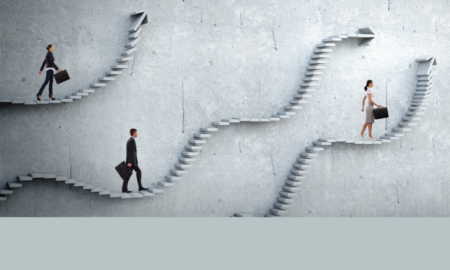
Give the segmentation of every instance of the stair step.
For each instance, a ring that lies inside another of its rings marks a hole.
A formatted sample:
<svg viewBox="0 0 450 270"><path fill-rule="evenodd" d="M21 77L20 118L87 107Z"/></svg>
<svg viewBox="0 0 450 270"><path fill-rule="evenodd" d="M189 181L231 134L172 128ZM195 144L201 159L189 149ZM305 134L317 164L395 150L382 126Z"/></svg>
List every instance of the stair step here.
<svg viewBox="0 0 450 270"><path fill-rule="evenodd" d="M408 110L426 110L429 108L425 106L410 106L409 105Z"/></svg>
<svg viewBox="0 0 450 270"><path fill-rule="evenodd" d="M391 133L385 133L384 136L391 137L403 137L404 135L405 134Z"/></svg>
<svg viewBox="0 0 450 270"><path fill-rule="evenodd" d="M158 185L162 187L169 187L174 186L174 183L169 182L165 181L161 181L157 183L159 184Z"/></svg>
<svg viewBox="0 0 450 270"><path fill-rule="evenodd" d="M294 181L286 180L285 183L286 185L293 186L301 186L302 184L302 182L300 181Z"/></svg>
<svg viewBox="0 0 450 270"><path fill-rule="evenodd" d="M77 181L74 185L74 187L83 187L87 185L87 183L78 181L78 183Z"/></svg>
<svg viewBox="0 0 450 270"><path fill-rule="evenodd" d="M77 93L73 93L73 95L80 96L88 96L89 94L90 93L78 92Z"/></svg>
<svg viewBox="0 0 450 270"><path fill-rule="evenodd" d="M416 126L417 124L418 123L406 122L399 122L398 125L401 126Z"/></svg>
<svg viewBox="0 0 450 270"><path fill-rule="evenodd" d="M242 122L249 122L250 120L250 118L239 118L239 121Z"/></svg>
<svg viewBox="0 0 450 270"><path fill-rule="evenodd" d="M240 120L236 118L231 118L233 119L223 119L222 122L236 123L240 123Z"/></svg>
<svg viewBox="0 0 450 270"><path fill-rule="evenodd" d="M295 175L302 176L306 175L308 172L304 170L297 170L291 169L290 172Z"/></svg>
<svg viewBox="0 0 450 270"><path fill-rule="evenodd" d="M292 100L291 99L290 104L306 104L309 102L305 100Z"/></svg>
<svg viewBox="0 0 450 270"><path fill-rule="evenodd" d="M111 193L111 191L107 190L103 190L99 192L99 195L103 196L106 195L110 195Z"/></svg>
<svg viewBox="0 0 450 270"><path fill-rule="evenodd" d="M110 68L114 69L127 69L128 67L128 65L115 65Z"/></svg>
<svg viewBox="0 0 450 270"><path fill-rule="evenodd" d="M294 98L299 99L309 98L313 96L312 95L306 94L296 94L295 93Z"/></svg>
<svg viewBox="0 0 450 270"><path fill-rule="evenodd" d="M299 187L295 187L289 186L284 185L283 187L282 185L282 189L289 192L296 192L300 191L300 188Z"/></svg>
<svg viewBox="0 0 450 270"><path fill-rule="evenodd" d="M284 116L292 116L296 114L295 112L289 112L283 111L285 112L277 112L277 115Z"/></svg>
<svg viewBox="0 0 450 270"><path fill-rule="evenodd" d="M148 188L148 191L155 194L160 193L164 193L164 189L156 187L152 187Z"/></svg>
<svg viewBox="0 0 450 270"><path fill-rule="evenodd" d="M10 102L13 104L25 104L25 100L20 100L14 99Z"/></svg>
<svg viewBox="0 0 450 270"><path fill-rule="evenodd" d="M326 59L330 58L330 55L324 54L313 54L311 57L311 59Z"/></svg>
<svg viewBox="0 0 450 270"><path fill-rule="evenodd" d="M74 184L78 182L78 180L74 179L70 179L66 181L65 180L65 184Z"/></svg>
<svg viewBox="0 0 450 270"><path fill-rule="evenodd" d="M298 196L298 194L296 193L282 191L278 193L280 194L280 195L288 198L292 198Z"/></svg>
<svg viewBox="0 0 450 270"><path fill-rule="evenodd" d="M307 150L305 151L312 152L324 151L324 148L318 147L306 147L305 149Z"/></svg>
<svg viewBox="0 0 450 270"><path fill-rule="evenodd" d="M124 57L120 58L116 61L119 63L126 62L130 61L134 59L133 57Z"/></svg>
<svg viewBox="0 0 450 270"><path fill-rule="evenodd" d="M331 53L332 51L333 50L328 48L326 49L314 49L314 51L312 52L317 53Z"/></svg>
<svg viewBox="0 0 450 270"><path fill-rule="evenodd" d="M140 27L137 31L129 35L129 39L134 39L138 38L141 32L142 32L142 28Z"/></svg>
<svg viewBox="0 0 450 270"><path fill-rule="evenodd" d="M131 193L130 193L133 198L143 198L144 196L145 195L140 192L133 192Z"/></svg>
<svg viewBox="0 0 450 270"><path fill-rule="evenodd" d="M195 146L187 145L189 146L185 146L185 149L189 151L199 152L202 148L202 146Z"/></svg>
<svg viewBox="0 0 450 270"><path fill-rule="evenodd" d="M278 118L277 117L281 119L284 118L290 118L290 116L288 115L273 115L270 117L274 118Z"/></svg>
<svg viewBox="0 0 450 270"><path fill-rule="evenodd" d="M311 82L313 83L306 83L304 82L299 85L302 87L318 87L319 85L319 83Z"/></svg>
<svg viewBox="0 0 450 270"><path fill-rule="evenodd" d="M281 215L287 213L287 212L288 211L279 209L273 208L269 210L271 211L270 212L276 215Z"/></svg>
<svg viewBox="0 0 450 270"><path fill-rule="evenodd" d="M200 154L197 152L191 152L183 151L182 154L184 156L190 157L194 156L198 156Z"/></svg>
<svg viewBox="0 0 450 270"><path fill-rule="evenodd" d="M192 165L184 164L177 163L176 165L175 163L175 167L179 169L185 170L192 167Z"/></svg>
<svg viewBox="0 0 450 270"><path fill-rule="evenodd" d="M83 189L87 190L91 190L96 188L97 187L91 184L85 184L87 185L83 186Z"/></svg>
<svg viewBox="0 0 450 270"><path fill-rule="evenodd" d="M196 160L192 158L180 157L177 159L181 162L186 163L191 163L195 161Z"/></svg>
<svg viewBox="0 0 450 270"><path fill-rule="evenodd" d="M307 70L323 70L326 68L323 66L313 65L315 66L307 66Z"/></svg>
<svg viewBox="0 0 450 270"><path fill-rule="evenodd" d="M13 190L9 189L0 189L0 194L3 195L13 194Z"/></svg>
<svg viewBox="0 0 450 270"><path fill-rule="evenodd" d="M24 104L25 105L32 106L30 105L35 105L38 103L35 101L25 101Z"/></svg>
<svg viewBox="0 0 450 270"><path fill-rule="evenodd" d="M12 101L12 99L0 99L0 103L11 103Z"/></svg>
<svg viewBox="0 0 450 270"><path fill-rule="evenodd" d="M132 199L133 197L134 196L130 193L121 193L121 197L119 198L124 199Z"/></svg>
<svg viewBox="0 0 450 270"><path fill-rule="evenodd" d="M83 89L85 90L81 90L78 92L82 91L84 93L95 93L95 90L93 89Z"/></svg>
<svg viewBox="0 0 450 270"><path fill-rule="evenodd" d="M62 101L60 99L56 99L54 100L50 100L49 99L48 104L61 104ZM38 100L37 104L41 104Z"/></svg>
<svg viewBox="0 0 450 270"><path fill-rule="evenodd" d="M299 154L301 155L299 156L306 158L313 158L318 156L318 154L316 153L303 152Z"/></svg>
<svg viewBox="0 0 450 270"><path fill-rule="evenodd" d="M312 164L315 160L313 159L297 158L296 161L302 164L307 164L305 165L309 164Z"/></svg>
<svg viewBox="0 0 450 270"><path fill-rule="evenodd" d="M204 140L198 140L190 139L188 142L194 145L201 145L206 143L208 141Z"/></svg>
<svg viewBox="0 0 450 270"><path fill-rule="evenodd" d="M194 136L196 138L210 138L211 136L211 134L199 133L195 133Z"/></svg>
<svg viewBox="0 0 450 270"><path fill-rule="evenodd" d="M40 173L29 173L30 176L34 179L42 179L44 178L44 174Z"/></svg>
<svg viewBox="0 0 450 270"><path fill-rule="evenodd" d="M338 41L342 41L342 39L337 37L329 37L331 38L327 38L322 41L326 43L329 42Z"/></svg>
<svg viewBox="0 0 450 270"><path fill-rule="evenodd" d="M284 106L284 109L287 110L299 110L303 108L302 106Z"/></svg>
<svg viewBox="0 0 450 270"><path fill-rule="evenodd" d="M122 197L122 193L120 192L111 192L110 194L110 198L121 198Z"/></svg>
<svg viewBox="0 0 450 270"><path fill-rule="evenodd" d="M289 198L278 196L277 199L277 201L288 204L289 203L295 202L294 201L294 199L290 198Z"/></svg>
<svg viewBox="0 0 450 270"><path fill-rule="evenodd" d="M136 49L138 48L134 47L132 48L127 50L120 54L123 56L129 56L138 50Z"/></svg>
<svg viewBox="0 0 450 270"><path fill-rule="evenodd" d="M126 44L125 47L128 48L132 48L136 46L137 44L141 39L139 36L138 38L134 39Z"/></svg>
<svg viewBox="0 0 450 270"><path fill-rule="evenodd" d="M260 122L269 122L272 120L269 118L262 118L261 117Z"/></svg>
<svg viewBox="0 0 450 270"><path fill-rule="evenodd" d="M187 173L187 171L181 170L179 170L171 169L170 172L175 175L178 176L183 175Z"/></svg>
<svg viewBox="0 0 450 270"><path fill-rule="evenodd" d="M217 126L221 126L230 125L230 122L212 122L212 125Z"/></svg>
<svg viewBox="0 0 450 270"><path fill-rule="evenodd" d="M398 137L385 136L381 136L380 139L387 140L391 140L392 139L396 140L400 138Z"/></svg>
<svg viewBox="0 0 450 270"><path fill-rule="evenodd" d="M74 100L69 98L67 99L61 99L61 102L64 103L72 103L73 101Z"/></svg>
<svg viewBox="0 0 450 270"><path fill-rule="evenodd" d="M280 209L286 209L291 207L291 205L278 202L276 202L275 201L274 206Z"/></svg>
<svg viewBox="0 0 450 270"><path fill-rule="evenodd" d="M90 191L96 193L98 192L99 194L102 190L103 192L103 189L99 187L97 187L93 189Z"/></svg>
<svg viewBox="0 0 450 270"><path fill-rule="evenodd" d="M325 64L329 62L325 60L310 60L307 62L311 65Z"/></svg>
<svg viewBox="0 0 450 270"><path fill-rule="evenodd" d="M323 142L319 141L315 141L314 140L313 145L320 146L330 146L331 144L331 142Z"/></svg>
<svg viewBox="0 0 450 270"><path fill-rule="evenodd" d="M218 128L201 128L200 130L203 132L217 132L218 130Z"/></svg>
<svg viewBox="0 0 450 270"><path fill-rule="evenodd" d="M315 91L315 89L307 88L305 89L300 89L296 91L299 93L311 93Z"/></svg>
<svg viewBox="0 0 450 270"><path fill-rule="evenodd" d="M4 195L0 195L0 201L6 201L6 196Z"/></svg>
<svg viewBox="0 0 450 270"><path fill-rule="evenodd" d="M97 88L102 87L106 87L106 84L104 83L93 83L89 85L90 87Z"/></svg>
<svg viewBox="0 0 450 270"><path fill-rule="evenodd" d="M175 181L179 181L184 178L178 176L172 175L166 175L166 177L165 177L167 181L171 182Z"/></svg>
<svg viewBox="0 0 450 270"><path fill-rule="evenodd" d="M18 182L8 182L7 185L9 189L15 188L19 188L22 187L22 184Z"/></svg>
<svg viewBox="0 0 450 270"><path fill-rule="evenodd" d="M46 177L48 176L44 177L44 179L55 179L57 181L65 181L69 180L69 178L65 176L61 176L49 175L48 178Z"/></svg>
<svg viewBox="0 0 450 270"><path fill-rule="evenodd" d="M25 181L31 181L34 179L30 176L18 176L18 180L22 182Z"/></svg>
<svg viewBox="0 0 450 270"><path fill-rule="evenodd" d="M337 142L337 140L335 139L323 139L321 138L317 140L320 142L331 142L329 143Z"/></svg>
<svg viewBox="0 0 450 270"><path fill-rule="evenodd" d="M106 72L106 75L109 76L114 76L121 75L124 73L121 71L115 71L114 70Z"/></svg>
<svg viewBox="0 0 450 270"><path fill-rule="evenodd" d="M151 197L155 196L155 194L149 191L145 190L146 191L139 191L139 193L140 193L145 197Z"/></svg>
<svg viewBox="0 0 450 270"><path fill-rule="evenodd" d="M402 117L402 120L407 121L417 121L422 119L418 117L417 117Z"/></svg>
<svg viewBox="0 0 450 270"><path fill-rule="evenodd" d="M100 80L98 81L103 82L114 81L115 79L115 77L102 77L98 79Z"/></svg>
<svg viewBox="0 0 450 270"><path fill-rule="evenodd" d="M307 178L305 177L307 176L302 176L290 174L288 175L288 179L289 179L293 181L301 181Z"/></svg>
<svg viewBox="0 0 450 270"><path fill-rule="evenodd" d="M334 47L336 46L335 43L321 43L323 44L319 44L315 47L319 48L323 48Z"/></svg>
<svg viewBox="0 0 450 270"><path fill-rule="evenodd" d="M298 163L294 163L294 167L298 169L304 170L309 168L312 166L310 165L309 165L301 163L300 164Z"/></svg>
<svg viewBox="0 0 450 270"><path fill-rule="evenodd" d="M411 128L393 128L392 130L395 132L406 132L411 131Z"/></svg>
<svg viewBox="0 0 450 270"><path fill-rule="evenodd" d="M321 71L309 71L304 74L307 76L323 75L325 73Z"/></svg>
<svg viewBox="0 0 450 270"><path fill-rule="evenodd" d="M406 115L412 116L417 115L422 115L425 113L423 112L406 112Z"/></svg>

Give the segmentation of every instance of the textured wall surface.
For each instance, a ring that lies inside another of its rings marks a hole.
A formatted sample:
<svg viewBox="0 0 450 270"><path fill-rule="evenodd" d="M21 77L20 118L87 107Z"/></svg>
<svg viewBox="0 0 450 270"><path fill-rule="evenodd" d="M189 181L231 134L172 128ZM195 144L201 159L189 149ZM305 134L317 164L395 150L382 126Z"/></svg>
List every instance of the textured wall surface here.
<svg viewBox="0 0 450 270"><path fill-rule="evenodd" d="M183 180L160 196L135 200L109 199L53 181L32 181L0 203L0 216L172 216L225 217L239 211L261 216L268 213L293 163L305 146L320 137L357 138L365 116L360 110L366 79L374 80L375 101L389 107L390 118L374 123L374 136L378 137L401 120L414 90L417 57L424 54L433 54L440 64L434 67L434 91L431 105L417 126L400 141L375 146L337 145L326 150L317 160L303 185L300 196L289 210L291 216L449 216L450 171L449 100L450 1L441 0L430 2L421 0L349 1L252 0L240 1L179 0L129 1L91 0L69 1L0 1L0 98L33 98L46 76L37 74L48 43L53 43L57 66L68 70L72 80L54 87L54 96L59 97L86 88L113 65L124 49L132 20L128 14L140 10L148 11L149 23L143 26L142 39L130 68L105 89L72 104L44 106L22 106L0 105L0 185L30 172L54 173L80 179L118 191L122 182L113 167L125 158L125 145L130 127L139 129L138 154L144 185L148 186L162 180L176 161L187 142L199 128L209 126L212 121L234 117L260 117L269 116L288 103L298 89L313 49L323 38L342 33L356 33L359 27L370 26L377 35L370 47L357 47L357 41L348 40L336 45L319 89L297 115L285 121L263 124L240 124L223 128L209 140L200 157ZM133 177L128 188L136 191L137 185Z"/></svg>

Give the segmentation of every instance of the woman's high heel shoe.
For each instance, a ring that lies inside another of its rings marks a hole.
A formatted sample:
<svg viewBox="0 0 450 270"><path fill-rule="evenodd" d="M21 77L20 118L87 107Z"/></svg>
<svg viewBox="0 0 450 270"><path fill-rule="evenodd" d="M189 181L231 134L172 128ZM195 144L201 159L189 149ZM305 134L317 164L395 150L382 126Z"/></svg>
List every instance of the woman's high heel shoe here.
<svg viewBox="0 0 450 270"><path fill-rule="evenodd" d="M42 101L41 100L38 94L37 93L36 97L38 101Z"/></svg>
<svg viewBox="0 0 450 270"><path fill-rule="evenodd" d="M52 96L49 96L49 99L50 97L53 101L54 100L56 99Z"/></svg>

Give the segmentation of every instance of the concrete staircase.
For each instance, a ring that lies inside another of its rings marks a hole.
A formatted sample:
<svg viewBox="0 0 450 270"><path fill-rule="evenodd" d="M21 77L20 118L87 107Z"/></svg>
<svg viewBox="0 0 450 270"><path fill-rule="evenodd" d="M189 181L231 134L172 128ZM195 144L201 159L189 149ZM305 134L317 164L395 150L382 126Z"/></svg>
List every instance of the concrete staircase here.
<svg viewBox="0 0 450 270"><path fill-rule="evenodd" d="M128 38L130 41L124 46L128 49L122 53L122 57L117 60L117 65L113 65L110 70L105 73L105 76L99 78L98 82L91 83L89 88L75 92L62 98L53 100L43 100L41 95L41 101L38 101L34 98L33 100L15 99L0 98L0 104L4 104L25 105L30 106L55 104L70 103L88 96L101 88L107 87L107 83L115 80L115 76L123 75L121 70L128 69L127 61L133 60L132 54L137 50L136 44L137 45L141 39L140 35L142 31L141 24L148 24L148 17L145 11L131 13L130 16L136 18L129 30L130 34Z"/></svg>
<svg viewBox="0 0 450 270"><path fill-rule="evenodd" d="M423 114L422 110L426 110L431 92L432 84L432 65L437 65L436 59L430 55L425 55L416 59L419 64L417 75L417 83L412 97L411 102L405 115L396 127L392 128L391 132L385 134L376 140L348 140L340 138L324 139L319 139L313 142L312 145L305 148L305 152L302 152L294 165L283 186L276 201L270 211L265 217L279 217L288 213L288 211L301 189L302 183L305 179L311 164L318 158L318 154L323 151L327 147L337 143L345 144L368 145L378 145L391 142L399 139L405 136L405 132L411 131L411 126L415 126L420 119L417 115ZM241 217L242 215L235 214L235 217ZM429 86L425 89L421 85Z"/></svg>

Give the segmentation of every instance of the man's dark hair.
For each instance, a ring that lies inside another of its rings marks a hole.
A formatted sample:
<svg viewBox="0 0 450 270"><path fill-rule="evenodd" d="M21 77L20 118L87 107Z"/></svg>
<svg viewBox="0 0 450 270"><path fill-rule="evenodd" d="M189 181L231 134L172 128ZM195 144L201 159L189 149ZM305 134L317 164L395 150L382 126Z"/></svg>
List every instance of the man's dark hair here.
<svg viewBox="0 0 450 270"><path fill-rule="evenodd" d="M137 129L132 128L131 130L130 128L130 135L133 136L136 131L137 133Z"/></svg>

